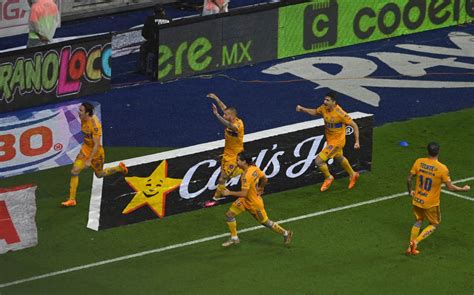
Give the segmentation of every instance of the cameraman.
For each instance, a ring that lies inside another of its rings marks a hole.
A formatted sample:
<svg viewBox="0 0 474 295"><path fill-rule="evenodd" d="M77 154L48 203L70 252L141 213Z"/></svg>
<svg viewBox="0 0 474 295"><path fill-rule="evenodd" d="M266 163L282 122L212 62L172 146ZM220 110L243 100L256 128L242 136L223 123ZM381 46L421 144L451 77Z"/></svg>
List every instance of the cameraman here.
<svg viewBox="0 0 474 295"><path fill-rule="evenodd" d="M165 24L169 23L171 19L167 17L164 9L162 5L156 5L154 8L154 15L147 17L144 25L142 31L142 35L145 39L145 42L141 45L140 49L139 60L139 71L148 74L154 75L154 70L156 67L156 57L158 53L159 44L158 31L159 26Z"/></svg>

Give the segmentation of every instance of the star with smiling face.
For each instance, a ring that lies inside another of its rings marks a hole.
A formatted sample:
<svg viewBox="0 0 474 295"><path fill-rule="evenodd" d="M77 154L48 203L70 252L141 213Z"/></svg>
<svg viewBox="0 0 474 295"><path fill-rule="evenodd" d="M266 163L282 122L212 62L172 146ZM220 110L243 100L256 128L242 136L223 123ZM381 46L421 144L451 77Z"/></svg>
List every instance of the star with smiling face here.
<svg viewBox="0 0 474 295"><path fill-rule="evenodd" d="M131 201L122 212L122 214L128 214L146 205L159 217L162 218L165 216L165 205L167 194L179 187L183 179L167 178L167 162L165 159L154 171L149 177L126 177L125 179L129 186L137 192Z"/></svg>

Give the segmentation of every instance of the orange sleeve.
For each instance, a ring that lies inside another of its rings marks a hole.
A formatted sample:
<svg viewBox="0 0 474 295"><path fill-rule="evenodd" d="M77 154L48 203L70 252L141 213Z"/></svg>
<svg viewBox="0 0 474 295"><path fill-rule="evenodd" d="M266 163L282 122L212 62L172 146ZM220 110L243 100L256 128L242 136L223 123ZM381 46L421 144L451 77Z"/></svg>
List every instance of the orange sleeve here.
<svg viewBox="0 0 474 295"><path fill-rule="evenodd" d="M341 119L343 123L347 125L351 123L352 123L353 120L352 119L346 112L342 117Z"/></svg>
<svg viewBox="0 0 474 295"><path fill-rule="evenodd" d="M347 125L351 123L352 122L352 118L340 107L339 106L336 110L337 114L338 114L341 121L343 123Z"/></svg>
<svg viewBox="0 0 474 295"><path fill-rule="evenodd" d="M445 172L442 175L442 182L449 182L451 181L448 168L446 166L443 172Z"/></svg>
<svg viewBox="0 0 474 295"><path fill-rule="evenodd" d="M322 105L317 108L316 109L316 113L320 115L324 114L323 113L323 106Z"/></svg>
<svg viewBox="0 0 474 295"><path fill-rule="evenodd" d="M237 129L238 132L242 127L241 121L240 120L236 120L232 125Z"/></svg>

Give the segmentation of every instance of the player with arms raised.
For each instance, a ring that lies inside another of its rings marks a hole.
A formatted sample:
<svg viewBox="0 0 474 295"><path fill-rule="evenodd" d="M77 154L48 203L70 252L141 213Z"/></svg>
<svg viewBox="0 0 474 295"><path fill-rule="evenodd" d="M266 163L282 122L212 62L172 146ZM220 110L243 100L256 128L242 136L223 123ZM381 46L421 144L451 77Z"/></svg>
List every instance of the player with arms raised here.
<svg viewBox="0 0 474 295"><path fill-rule="evenodd" d="M237 117L237 110L233 107L228 107L213 93L206 95L215 101L223 113L222 117L219 113L215 104L212 105L212 112L216 117L225 127L224 133L225 135L225 145L221 163L221 171L218 182L218 186L212 200L217 201L223 199L222 192L225 188L225 182L229 179L242 174L242 170L237 166L237 157L239 153L243 151L244 125L243 121Z"/></svg>

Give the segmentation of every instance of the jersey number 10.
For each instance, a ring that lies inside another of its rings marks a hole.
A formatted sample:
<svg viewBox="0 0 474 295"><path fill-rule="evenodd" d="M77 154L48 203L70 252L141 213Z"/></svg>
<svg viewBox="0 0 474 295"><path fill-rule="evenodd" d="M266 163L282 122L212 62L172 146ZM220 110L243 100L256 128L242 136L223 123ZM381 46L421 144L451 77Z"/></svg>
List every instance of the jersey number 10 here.
<svg viewBox="0 0 474 295"><path fill-rule="evenodd" d="M424 179L423 175L419 175L419 188L424 190L426 191L430 191L432 186L432 179L428 177L425 177Z"/></svg>

